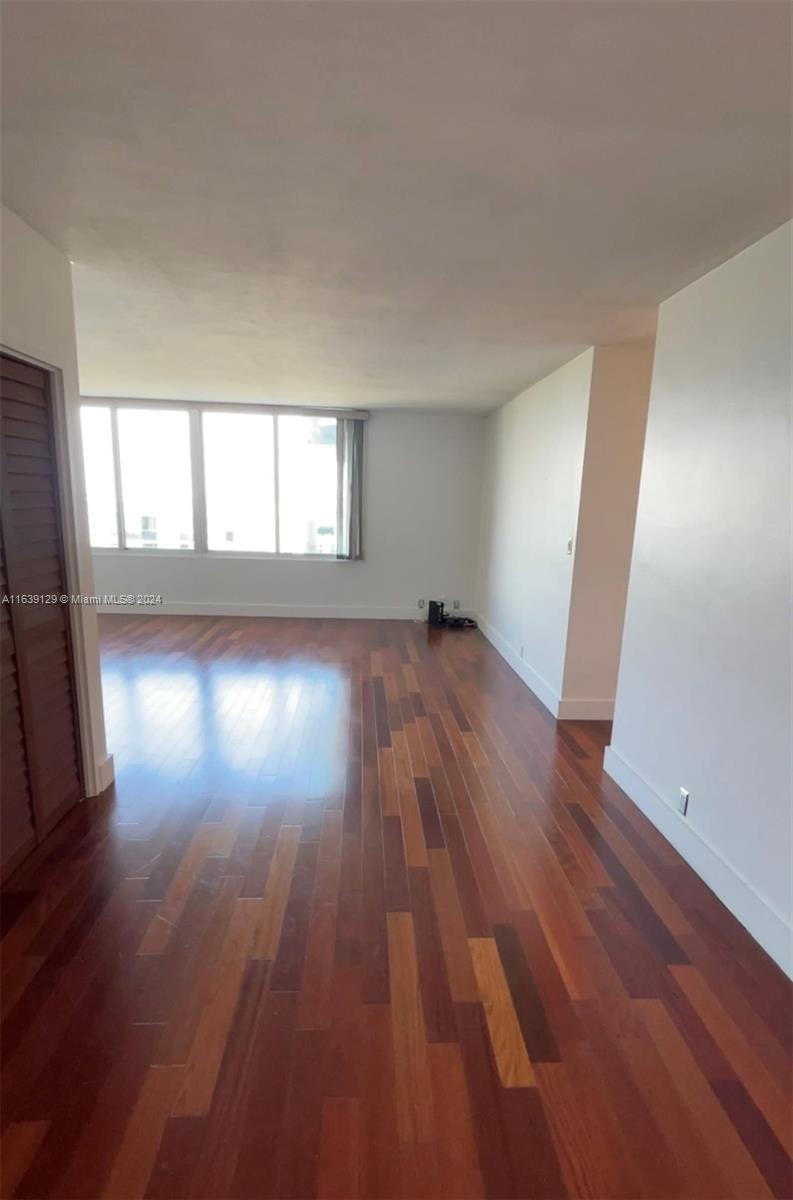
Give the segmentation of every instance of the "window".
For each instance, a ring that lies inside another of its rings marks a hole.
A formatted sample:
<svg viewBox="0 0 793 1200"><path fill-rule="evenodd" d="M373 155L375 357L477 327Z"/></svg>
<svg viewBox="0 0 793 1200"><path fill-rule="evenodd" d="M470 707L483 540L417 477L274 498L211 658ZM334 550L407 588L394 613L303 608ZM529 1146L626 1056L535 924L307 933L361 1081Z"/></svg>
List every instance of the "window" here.
<svg viewBox="0 0 793 1200"><path fill-rule="evenodd" d="M336 554L337 493L337 420L297 415L278 415L280 548L282 552L300 554Z"/></svg>
<svg viewBox="0 0 793 1200"><path fill-rule="evenodd" d="M81 412L91 543L94 547L153 551L175 550L353 558L361 558L361 493L363 432L362 415L342 416L278 411L252 406L250 411L217 405L104 402L84 405Z"/></svg>
<svg viewBox="0 0 793 1200"><path fill-rule="evenodd" d="M273 433L273 415L215 412L202 413L207 532L208 550L226 550L276 552Z"/></svg>
<svg viewBox="0 0 793 1200"><path fill-rule="evenodd" d="M189 415L186 411L143 408L119 408L117 414L119 455L125 542L126 547L189 549L194 545Z"/></svg>
<svg viewBox="0 0 793 1200"><path fill-rule="evenodd" d="M91 546L113 548L119 545L111 416L111 410L106 407L83 407L81 411L81 421L88 506L89 531Z"/></svg>

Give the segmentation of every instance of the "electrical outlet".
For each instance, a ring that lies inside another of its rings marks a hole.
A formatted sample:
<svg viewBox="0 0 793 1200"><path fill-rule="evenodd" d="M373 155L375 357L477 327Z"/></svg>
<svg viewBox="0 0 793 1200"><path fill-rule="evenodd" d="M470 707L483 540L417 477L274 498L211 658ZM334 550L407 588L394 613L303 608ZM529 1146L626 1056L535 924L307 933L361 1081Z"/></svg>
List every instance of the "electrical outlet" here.
<svg viewBox="0 0 793 1200"><path fill-rule="evenodd" d="M418 602L418 608L422 610L425 606L425 599L421 598L419 598L417 604Z"/></svg>
<svg viewBox="0 0 793 1200"><path fill-rule="evenodd" d="M682 787L681 786L678 808L681 815L686 816L689 802L689 791Z"/></svg>
<svg viewBox="0 0 793 1200"><path fill-rule="evenodd" d="M453 609L455 610L459 610L460 608L460 603L459 599L455 599L453 602Z"/></svg>

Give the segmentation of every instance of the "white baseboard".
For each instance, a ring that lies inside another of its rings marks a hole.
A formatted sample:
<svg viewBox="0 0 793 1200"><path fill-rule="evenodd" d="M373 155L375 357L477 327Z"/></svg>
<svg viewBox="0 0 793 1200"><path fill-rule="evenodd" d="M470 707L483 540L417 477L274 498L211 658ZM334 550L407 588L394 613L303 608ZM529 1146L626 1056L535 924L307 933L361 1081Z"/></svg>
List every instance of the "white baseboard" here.
<svg viewBox="0 0 793 1200"><path fill-rule="evenodd" d="M557 716L559 720L612 720L614 713L614 699L585 699L563 698L559 700Z"/></svg>
<svg viewBox="0 0 793 1200"><path fill-rule="evenodd" d="M99 795L113 782L115 777L113 756L109 753L104 759L88 764L85 773L85 788L87 797Z"/></svg>
<svg viewBox="0 0 793 1200"><path fill-rule="evenodd" d="M520 656L501 634L481 615L477 615L477 620L480 630L502 657L553 716L557 718L560 699L554 689L536 672Z"/></svg>
<svg viewBox="0 0 793 1200"><path fill-rule="evenodd" d="M626 761L613 746L605 750L604 769L657 828L787 975L793 977L793 931L783 916L768 904L757 892L692 826L689 821L680 814Z"/></svg>
<svg viewBox="0 0 793 1200"><path fill-rule="evenodd" d="M108 754L103 761L97 764L97 780L100 793L113 783L115 776L113 754Z"/></svg>
<svg viewBox="0 0 793 1200"><path fill-rule="evenodd" d="M526 685L537 697L554 717L560 720L611 720L614 712L614 699L577 699L560 697L547 681L540 676L517 652L505 638L483 616L477 615L477 621L483 634Z"/></svg>
<svg viewBox="0 0 793 1200"><path fill-rule="evenodd" d="M169 601L160 605L102 605L97 608L98 613L121 615L171 615L190 616L293 617L318 618L420 620L422 615L416 607L352 606L338 605L334 606L255 603L182 601Z"/></svg>

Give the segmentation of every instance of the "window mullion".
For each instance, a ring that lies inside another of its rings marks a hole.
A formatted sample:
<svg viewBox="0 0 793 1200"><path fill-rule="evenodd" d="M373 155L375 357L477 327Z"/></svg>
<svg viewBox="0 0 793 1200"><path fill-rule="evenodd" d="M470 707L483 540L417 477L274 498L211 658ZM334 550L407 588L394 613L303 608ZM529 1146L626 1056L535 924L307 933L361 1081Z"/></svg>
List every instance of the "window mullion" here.
<svg viewBox="0 0 793 1200"><path fill-rule="evenodd" d="M116 405L110 405L112 448L115 488L117 531L119 549L126 549L126 536L122 486L118 423L118 410Z"/></svg>
<svg viewBox="0 0 793 1200"><path fill-rule="evenodd" d="M275 553L280 555L280 507L279 484L279 443L278 428L279 424L277 414L273 414L273 453L274 457L273 468L274 494L275 538Z"/></svg>

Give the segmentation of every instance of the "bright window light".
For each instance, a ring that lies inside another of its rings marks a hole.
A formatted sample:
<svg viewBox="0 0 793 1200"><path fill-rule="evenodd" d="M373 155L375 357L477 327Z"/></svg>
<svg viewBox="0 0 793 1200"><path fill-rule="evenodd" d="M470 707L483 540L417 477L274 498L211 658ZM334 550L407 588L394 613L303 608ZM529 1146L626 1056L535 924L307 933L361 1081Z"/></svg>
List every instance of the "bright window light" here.
<svg viewBox="0 0 793 1200"><path fill-rule="evenodd" d="M181 402L157 405L125 400L104 400L82 405L81 414L91 545L97 548L313 556L334 558L341 552L347 558L349 537L338 537L339 511L352 530L361 492L361 428L353 429L355 420L309 413ZM360 538L353 556L360 558Z"/></svg>
<svg viewBox="0 0 793 1200"><path fill-rule="evenodd" d="M82 407L81 419L90 539L92 547L118 548L118 532L111 420L111 410L104 407Z"/></svg>
<svg viewBox="0 0 793 1200"><path fill-rule="evenodd" d="M278 418L279 494L279 512L280 550L283 554L336 554L337 494L338 471L336 441L336 418L280 414Z"/></svg>
<svg viewBox="0 0 793 1200"><path fill-rule="evenodd" d="M194 545L189 417L187 411L140 408L119 408L117 417L126 548L175 549L192 549Z"/></svg>
<svg viewBox="0 0 793 1200"><path fill-rule="evenodd" d="M276 552L275 519L273 418L270 414L218 413L204 412L202 416L208 550L220 551Z"/></svg>

